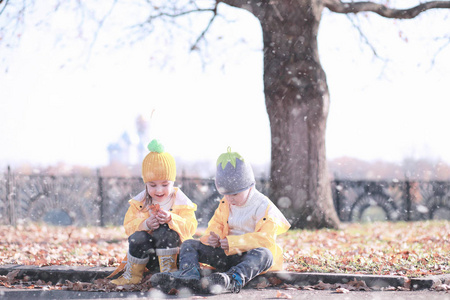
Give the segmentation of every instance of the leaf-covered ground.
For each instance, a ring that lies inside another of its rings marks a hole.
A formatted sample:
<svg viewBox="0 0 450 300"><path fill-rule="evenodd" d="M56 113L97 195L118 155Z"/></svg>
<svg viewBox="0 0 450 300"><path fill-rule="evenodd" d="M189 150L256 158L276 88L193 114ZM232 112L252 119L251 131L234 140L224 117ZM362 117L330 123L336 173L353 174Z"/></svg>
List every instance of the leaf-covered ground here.
<svg viewBox="0 0 450 300"><path fill-rule="evenodd" d="M125 254L127 249L127 237L122 227L103 228L99 227L80 228L74 227L58 227L43 225L32 224L24 226L20 225L16 227L8 226L0 226L0 265L11 264L46 266L53 265L88 266L115 266L121 261Z"/></svg>
<svg viewBox="0 0 450 300"><path fill-rule="evenodd" d="M279 241L284 246L285 254L286 270L302 272L328 272L374 274L379 275L399 275L411 277L420 277L430 275L450 274L450 221L427 221L425 222L401 222L395 223L387 222L360 224L344 224L342 230L289 231L287 234L280 236Z"/></svg>
<svg viewBox="0 0 450 300"><path fill-rule="evenodd" d="M396 223L387 222L360 224L343 224L341 230L292 230L280 236L279 241L285 251L285 269L289 271L308 272L360 273L365 274L398 275L417 277L450 273L450 221L427 221L426 222ZM94 227L87 228L67 227L56 227L32 224L27 226L0 226L0 265L13 264L46 266L51 265L96 266L115 266L121 261L127 250L127 239L122 227L110 227L106 228Z"/></svg>

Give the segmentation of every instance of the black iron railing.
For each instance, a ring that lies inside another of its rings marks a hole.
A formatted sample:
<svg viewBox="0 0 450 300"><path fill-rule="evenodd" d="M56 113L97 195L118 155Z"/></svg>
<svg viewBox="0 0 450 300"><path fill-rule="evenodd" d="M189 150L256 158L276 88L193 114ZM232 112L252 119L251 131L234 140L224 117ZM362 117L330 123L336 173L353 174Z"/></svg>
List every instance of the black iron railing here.
<svg viewBox="0 0 450 300"><path fill-rule="evenodd" d="M78 175L66 176L30 175L13 174L8 168L7 172L0 174L0 224L15 225L25 222L44 222L61 225L90 226L98 226L121 225L128 206L128 200L145 188L140 177L102 177L99 173L95 176L82 176ZM450 182L436 181L366 181L332 180L332 191L335 208L342 222L358 222L368 220L412 221L430 219L450 219ZM215 187L213 179L192 178L180 176L175 184L199 206L197 216L200 226L205 226L217 207L220 196ZM269 195L270 181L266 179L257 179L257 188L265 194Z"/></svg>

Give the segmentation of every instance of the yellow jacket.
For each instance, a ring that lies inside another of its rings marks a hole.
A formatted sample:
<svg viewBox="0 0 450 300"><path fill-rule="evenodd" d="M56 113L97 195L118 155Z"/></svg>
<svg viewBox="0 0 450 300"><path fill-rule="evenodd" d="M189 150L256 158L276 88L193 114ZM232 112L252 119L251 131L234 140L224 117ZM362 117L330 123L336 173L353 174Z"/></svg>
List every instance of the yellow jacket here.
<svg viewBox="0 0 450 300"><path fill-rule="evenodd" d="M169 211L171 215L171 220L168 224L169 228L177 232L180 236L181 242L188 239L192 239L192 237L196 231L198 223L195 214L197 207L197 205L190 200L179 188L174 188L175 199L174 203ZM124 225L125 231L128 236L132 235L135 231L145 231L144 221L150 216L150 211L143 209L143 201L145 197L145 190L129 201L130 206L126 213L124 220ZM106 278L110 278L123 270L127 262L127 256L125 256L121 263L112 274L111 274Z"/></svg>
<svg viewBox="0 0 450 300"><path fill-rule="evenodd" d="M256 248L263 247L269 249L273 255L274 262L269 271L276 271L282 269L283 261L283 250L276 242L277 235L284 233L290 228L290 224L276 206L265 196L257 191L255 191L259 197L258 201L263 201L266 208L264 217L257 221L254 232L248 233L241 235L229 235L230 229L228 225L228 220L230 209L230 205L225 198L222 199L212 218L208 223L208 227L204 235L200 239L204 244L208 244L207 240L211 231L219 235L221 239L227 238L229 246L229 250L224 252L229 255L239 254Z"/></svg>
<svg viewBox="0 0 450 300"><path fill-rule="evenodd" d="M175 200L173 205L169 212L172 218L168 224L170 228L178 233L182 242L185 240L192 238L196 231L198 223L195 214L197 205L190 200L179 188L174 188ZM129 236L137 231L142 231L146 230L144 222L150 216L150 212L147 210L143 210L143 200L145 196L145 191L144 191L129 201L130 206L124 218L124 226L126 234Z"/></svg>

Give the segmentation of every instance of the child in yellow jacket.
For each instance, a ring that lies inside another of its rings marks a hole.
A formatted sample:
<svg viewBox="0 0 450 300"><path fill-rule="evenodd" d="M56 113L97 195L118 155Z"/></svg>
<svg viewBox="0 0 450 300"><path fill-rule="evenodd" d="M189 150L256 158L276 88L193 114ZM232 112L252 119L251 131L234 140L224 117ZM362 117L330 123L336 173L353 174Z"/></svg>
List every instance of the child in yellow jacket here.
<svg viewBox="0 0 450 300"><path fill-rule="evenodd" d="M215 181L217 190L224 196L209 223L205 234L200 240L188 240L181 245L180 256L180 271L153 274L151 278L152 285L167 292L172 288L186 287L195 290L206 290L212 293L221 293L225 291L237 292L251 280L259 274L269 271L281 270L283 261L282 249L276 242L277 235L285 232L290 228L290 224L276 206L265 196L256 189L254 176L251 166L237 153L228 148L227 153L223 153L218 159ZM215 268L218 272L203 278L201 276L199 263L205 263Z"/></svg>
<svg viewBox="0 0 450 300"><path fill-rule="evenodd" d="M144 159L142 165L142 176L146 189L129 201L130 206L125 216L124 221L125 232L128 236L129 247L126 259L110 277L123 270L125 272L118 278L111 281L113 284L120 285L137 284L141 282L146 267L151 271L159 271L163 272L177 270L177 256L181 243L187 239L191 239L197 228L197 222L195 214L197 206L178 188L173 187L176 176L176 166L174 158L168 153L164 152L164 148L157 140L153 140L148 146L150 152Z"/></svg>

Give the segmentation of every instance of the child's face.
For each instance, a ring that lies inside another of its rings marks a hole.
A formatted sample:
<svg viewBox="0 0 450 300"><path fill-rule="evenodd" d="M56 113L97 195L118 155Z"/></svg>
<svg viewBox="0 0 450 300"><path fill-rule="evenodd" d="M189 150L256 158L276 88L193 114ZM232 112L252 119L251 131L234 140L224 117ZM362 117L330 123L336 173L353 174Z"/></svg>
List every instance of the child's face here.
<svg viewBox="0 0 450 300"><path fill-rule="evenodd" d="M146 187L148 192L152 199L158 202L164 202L169 196L172 193L173 189L174 182L173 181L161 180L157 180L155 181L151 181L146 183Z"/></svg>
<svg viewBox="0 0 450 300"><path fill-rule="evenodd" d="M240 192L241 193L226 195L224 196L225 198L231 205L240 206L244 205L246 203L250 189L247 189L247 190Z"/></svg>

